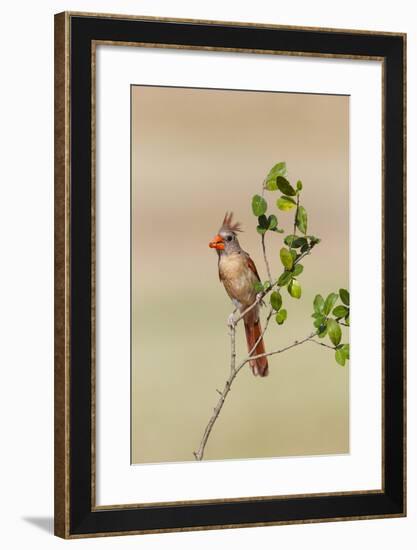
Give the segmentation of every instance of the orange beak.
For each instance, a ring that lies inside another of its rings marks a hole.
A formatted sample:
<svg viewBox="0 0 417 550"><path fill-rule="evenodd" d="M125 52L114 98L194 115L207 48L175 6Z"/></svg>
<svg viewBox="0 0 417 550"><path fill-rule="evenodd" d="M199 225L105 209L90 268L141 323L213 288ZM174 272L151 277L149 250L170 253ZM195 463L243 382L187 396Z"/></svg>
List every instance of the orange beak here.
<svg viewBox="0 0 417 550"><path fill-rule="evenodd" d="M211 248L214 248L218 250L224 250L224 242L223 238L219 235L217 234L214 238L209 244L210 249Z"/></svg>

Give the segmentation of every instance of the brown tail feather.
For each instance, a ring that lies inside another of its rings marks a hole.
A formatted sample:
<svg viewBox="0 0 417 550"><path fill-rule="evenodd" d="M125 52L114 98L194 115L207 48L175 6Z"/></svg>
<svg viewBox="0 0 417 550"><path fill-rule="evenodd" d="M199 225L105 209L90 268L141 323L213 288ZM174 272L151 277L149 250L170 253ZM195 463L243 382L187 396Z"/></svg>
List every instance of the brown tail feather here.
<svg viewBox="0 0 417 550"><path fill-rule="evenodd" d="M258 314L254 320L254 315L250 315L250 311L244 319L245 330L249 353L252 349L262 333L262 330ZM268 376L268 363L267 356L249 361L254 375L259 375L262 377ZM259 355L265 353L265 347L263 337L257 345L254 351L251 355Z"/></svg>

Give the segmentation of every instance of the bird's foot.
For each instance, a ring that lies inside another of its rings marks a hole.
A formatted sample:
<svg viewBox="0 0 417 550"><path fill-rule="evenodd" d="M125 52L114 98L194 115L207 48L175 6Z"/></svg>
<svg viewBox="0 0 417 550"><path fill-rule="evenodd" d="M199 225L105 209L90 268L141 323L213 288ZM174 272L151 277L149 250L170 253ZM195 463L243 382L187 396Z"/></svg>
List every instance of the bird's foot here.
<svg viewBox="0 0 417 550"><path fill-rule="evenodd" d="M234 312L233 312L228 316L227 325L232 328L233 326L234 328L235 323L235 319Z"/></svg>

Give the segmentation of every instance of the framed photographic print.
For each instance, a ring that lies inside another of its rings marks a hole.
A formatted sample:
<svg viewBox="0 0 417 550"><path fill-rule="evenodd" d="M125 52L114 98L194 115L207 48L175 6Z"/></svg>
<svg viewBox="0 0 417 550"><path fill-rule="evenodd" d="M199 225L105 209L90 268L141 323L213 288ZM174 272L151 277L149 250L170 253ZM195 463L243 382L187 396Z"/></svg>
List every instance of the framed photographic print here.
<svg viewBox="0 0 417 550"><path fill-rule="evenodd" d="M302 28L256 24L75 13L55 15L55 534L65 538L395 517L406 515L405 370L405 34L368 31Z"/></svg>

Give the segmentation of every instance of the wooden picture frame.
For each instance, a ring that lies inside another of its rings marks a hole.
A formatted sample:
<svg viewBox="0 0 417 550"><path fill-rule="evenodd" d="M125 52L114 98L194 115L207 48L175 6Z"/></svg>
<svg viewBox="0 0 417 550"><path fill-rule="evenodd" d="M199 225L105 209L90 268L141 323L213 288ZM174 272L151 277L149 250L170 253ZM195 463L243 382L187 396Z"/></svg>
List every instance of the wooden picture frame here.
<svg viewBox="0 0 417 550"><path fill-rule="evenodd" d="M137 16L72 13L61 13L55 16L55 535L65 538L135 534L361 519L400 517L406 514L405 369L405 182L406 36L402 34L352 30L320 29L241 23L164 19ZM233 52L237 56L244 53L368 60L380 60L383 64L383 122L382 181L383 221L382 234L383 280L382 442L382 489L268 497L252 495L242 498L136 505L96 506L95 445L96 386L95 377L95 152L95 44L103 41L130 46Z"/></svg>

